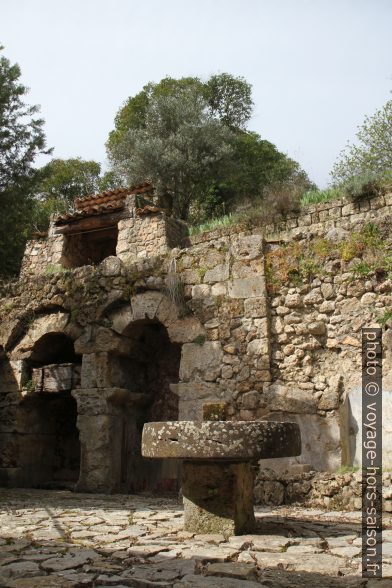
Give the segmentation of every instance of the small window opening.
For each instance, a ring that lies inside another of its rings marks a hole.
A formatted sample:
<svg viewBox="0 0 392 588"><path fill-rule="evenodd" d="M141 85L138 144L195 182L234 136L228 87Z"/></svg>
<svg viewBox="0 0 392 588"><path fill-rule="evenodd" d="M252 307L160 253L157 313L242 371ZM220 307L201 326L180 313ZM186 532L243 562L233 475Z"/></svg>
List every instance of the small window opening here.
<svg viewBox="0 0 392 588"><path fill-rule="evenodd" d="M63 265L68 268L74 268L86 265L97 265L107 257L116 255L116 249L118 237L118 227L116 226L107 227L84 232L67 235L65 245Z"/></svg>

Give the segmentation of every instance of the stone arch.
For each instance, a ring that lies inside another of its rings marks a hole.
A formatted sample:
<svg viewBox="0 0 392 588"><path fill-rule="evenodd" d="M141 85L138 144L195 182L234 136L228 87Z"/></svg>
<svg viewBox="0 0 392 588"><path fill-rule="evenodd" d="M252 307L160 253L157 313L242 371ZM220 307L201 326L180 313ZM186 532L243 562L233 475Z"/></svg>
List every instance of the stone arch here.
<svg viewBox="0 0 392 588"><path fill-rule="evenodd" d="M205 331L199 320L193 315L183 317L179 317L179 312L178 308L170 299L166 294L158 291L149 291L134 295L130 303L119 308L109 312L108 316L111 321L113 330L118 334L122 335L132 322L146 319L158 321L167 329L168 335L172 343L186 343L191 342L196 338L205 334Z"/></svg>
<svg viewBox="0 0 392 588"><path fill-rule="evenodd" d="M103 311L110 327L89 327L76 342L76 349L83 354L81 388L73 392L78 404L78 424L81 435L82 456L81 461L81 475L77 490L106 492L111 491L168 490L176 488L177 472L173 464L164 465L145 460L141 457L140 444L141 431L144 421L178 419L178 402L177 389L179 376L182 345L205 333L204 329L195 316L178 317L178 309L168 296L159 291L148 291L133 296L131 302Z"/></svg>
<svg viewBox="0 0 392 588"><path fill-rule="evenodd" d="M79 385L81 357L77 356L74 349L75 332L69 326L69 315L61 309L55 312L31 316L30 321L24 328L24 332L2 364L1 368L6 377L1 391L6 413L7 430L0 431L0 448L1 482L7 485L31 487L72 487L78 479L80 457L79 434L76 427L77 407L71 392L74 387Z"/></svg>

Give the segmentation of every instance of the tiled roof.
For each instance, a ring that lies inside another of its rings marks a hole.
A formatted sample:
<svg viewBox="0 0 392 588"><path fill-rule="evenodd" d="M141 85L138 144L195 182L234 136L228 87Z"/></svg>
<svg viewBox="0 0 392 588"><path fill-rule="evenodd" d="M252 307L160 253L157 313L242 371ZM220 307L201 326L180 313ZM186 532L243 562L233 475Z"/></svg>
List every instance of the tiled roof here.
<svg viewBox="0 0 392 588"><path fill-rule="evenodd" d="M78 220L85 217L93 216L111 212L123 209L124 205L124 200L114 201L104 202L100 204L92 205L83 209L75 211L71 213L65 213L58 215L55 219L55 223L56 225Z"/></svg>
<svg viewBox="0 0 392 588"><path fill-rule="evenodd" d="M91 195L81 198L75 199L75 211L71 213L66 213L59 215L55 218L55 224L64 224L84 217L102 214L122 209L124 206L125 197L131 194L148 194L154 191L153 186L148 182L126 188L119 188L115 190L107 191L99 194Z"/></svg>

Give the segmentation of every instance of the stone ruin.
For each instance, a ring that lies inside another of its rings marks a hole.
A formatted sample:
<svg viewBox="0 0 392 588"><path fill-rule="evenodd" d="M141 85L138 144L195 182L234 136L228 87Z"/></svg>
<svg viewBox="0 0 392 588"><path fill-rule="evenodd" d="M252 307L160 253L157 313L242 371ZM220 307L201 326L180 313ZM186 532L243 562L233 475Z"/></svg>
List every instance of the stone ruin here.
<svg viewBox="0 0 392 588"><path fill-rule="evenodd" d="M340 200L309 207L298 217L289 217L278 224L250 229L243 226L220 229L201 235L188 236L187 226L154 204L152 186L147 183L127 189L120 189L76 200L74 212L52 218L48 234L38 236L27 244L20 279L1 286L0 317L0 485L57 488L69 487L89 492L177 491L179 475L177 461L143 458L140 439L145 422L202 421L203 404L225 402L228 421L272 421L297 423L302 433L302 454L261 463L266 467L293 472L335 472L341 467L359 464L358 392L361 384L360 357L360 328L375 324L379 316L392 306L391 283L385 276L352 280L348 263L327 259L324 273L305 284L283 284L277 293L269 288L265 257L292 242L303 243L316 238L342 239L365 222L386 223L392 216L391 192L358 206ZM392 387L392 328L384 332L384 467L392 467L391 391Z"/></svg>

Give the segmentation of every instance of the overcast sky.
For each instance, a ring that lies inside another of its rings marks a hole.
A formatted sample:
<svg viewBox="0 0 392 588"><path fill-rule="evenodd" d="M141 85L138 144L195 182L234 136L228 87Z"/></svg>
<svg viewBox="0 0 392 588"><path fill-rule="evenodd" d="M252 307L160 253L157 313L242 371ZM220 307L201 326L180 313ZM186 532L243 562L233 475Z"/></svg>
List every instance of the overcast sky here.
<svg viewBox="0 0 392 588"><path fill-rule="evenodd" d="M5 46L4 54L13 62L18 62L22 70L22 81L30 87L29 102L41 105L41 114L45 118L48 144L54 147L54 156L64 158L78 156L107 164L104 144L113 124L115 113L126 98L138 92L147 81L157 81L166 76L177 77L195 75L206 78L215 73L224 72L244 76L253 86L255 109L249 127L300 162L312 179L322 187L326 185L332 164L347 141L355 139L355 132L366 114L372 114L392 97L392 0L0 0L0 43Z"/></svg>

